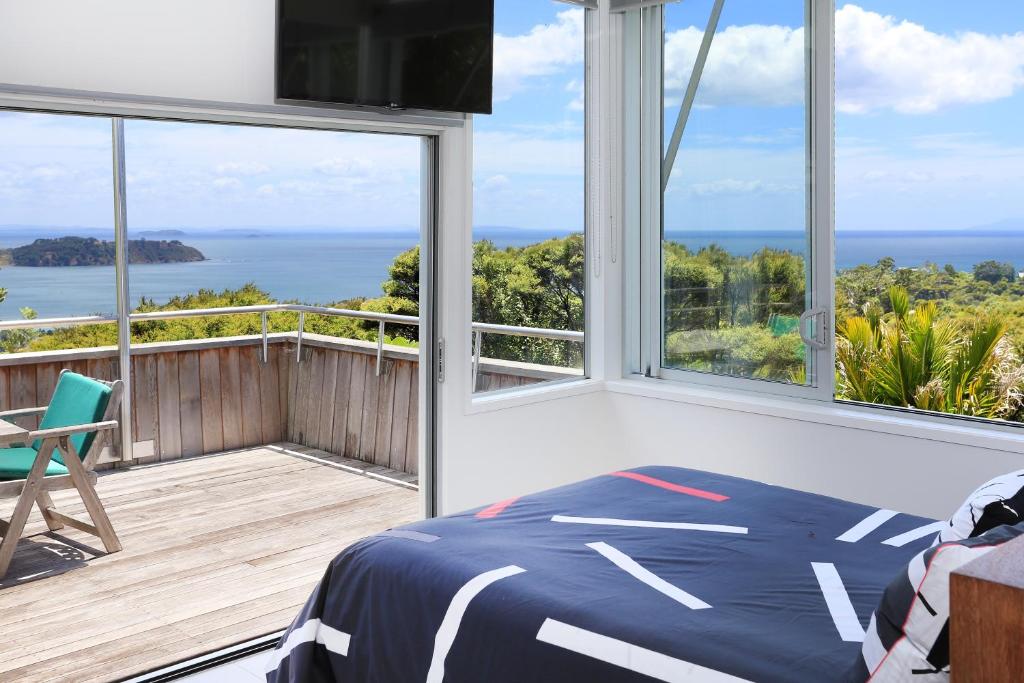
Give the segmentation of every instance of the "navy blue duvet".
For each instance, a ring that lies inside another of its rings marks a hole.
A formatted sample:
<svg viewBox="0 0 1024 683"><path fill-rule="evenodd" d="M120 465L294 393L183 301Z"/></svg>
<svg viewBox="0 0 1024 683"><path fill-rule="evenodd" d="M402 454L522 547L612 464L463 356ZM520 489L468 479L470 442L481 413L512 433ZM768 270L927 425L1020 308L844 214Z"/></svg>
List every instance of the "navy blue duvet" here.
<svg viewBox="0 0 1024 683"><path fill-rule="evenodd" d="M933 521L736 478L679 468L648 467L612 474L452 516L420 522L358 542L337 556L272 657L268 681L496 683L682 680L791 682L838 680L858 657L863 630L886 585L935 535L926 535Z"/></svg>

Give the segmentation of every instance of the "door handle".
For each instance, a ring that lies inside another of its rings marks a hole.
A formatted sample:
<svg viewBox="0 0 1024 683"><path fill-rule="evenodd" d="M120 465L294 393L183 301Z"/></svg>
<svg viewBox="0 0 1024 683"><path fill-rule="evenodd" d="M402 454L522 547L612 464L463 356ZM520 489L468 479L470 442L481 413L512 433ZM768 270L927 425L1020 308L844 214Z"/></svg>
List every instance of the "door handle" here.
<svg viewBox="0 0 1024 683"><path fill-rule="evenodd" d="M822 350L828 348L828 343L825 332L825 327L824 323L828 310L824 308L815 308L805 311L800 317L799 334L804 343L809 346L816 349ZM814 320L814 333L813 337L807 335L808 324ZM820 323L816 322L820 319Z"/></svg>

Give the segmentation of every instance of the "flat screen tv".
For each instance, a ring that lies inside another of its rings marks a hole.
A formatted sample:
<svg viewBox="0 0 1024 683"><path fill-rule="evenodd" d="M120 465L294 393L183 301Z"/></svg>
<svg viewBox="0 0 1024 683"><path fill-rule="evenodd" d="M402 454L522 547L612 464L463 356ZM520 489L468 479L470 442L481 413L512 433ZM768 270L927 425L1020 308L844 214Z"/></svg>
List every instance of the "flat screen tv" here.
<svg viewBox="0 0 1024 683"><path fill-rule="evenodd" d="M494 0L278 0L276 86L278 100L369 106L391 109L414 109L471 113L490 113L492 104Z"/></svg>

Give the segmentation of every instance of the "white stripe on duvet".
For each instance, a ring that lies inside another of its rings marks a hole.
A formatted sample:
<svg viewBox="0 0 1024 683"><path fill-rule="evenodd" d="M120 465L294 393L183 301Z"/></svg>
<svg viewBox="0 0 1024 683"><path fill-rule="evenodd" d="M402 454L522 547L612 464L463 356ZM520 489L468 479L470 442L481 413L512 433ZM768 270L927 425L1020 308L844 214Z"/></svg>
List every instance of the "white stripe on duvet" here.
<svg viewBox="0 0 1024 683"><path fill-rule="evenodd" d="M551 518L551 522L615 526L686 530L736 534L747 534L749 530L745 527L677 522L663 522L639 520L629 520L606 518L589 518L560 515L556 515Z"/></svg>
<svg viewBox="0 0 1024 683"><path fill-rule="evenodd" d="M836 569L834 564L811 562L812 566L830 613L843 642L863 642L865 635L865 631L857 616L844 585Z"/></svg>
<svg viewBox="0 0 1024 683"><path fill-rule="evenodd" d="M427 683L443 683L445 660L452 646L462 620L470 602L489 585L499 580L527 571L517 566L511 565L481 574L467 582L453 597L435 637L435 641L432 659L426 679Z"/></svg>
<svg viewBox="0 0 1024 683"><path fill-rule="evenodd" d="M587 543L588 547L598 552L618 567L646 585L687 607L695 610L712 608L709 604L690 594L665 580L646 569L634 560L617 549L603 542Z"/></svg>
<svg viewBox="0 0 1024 683"><path fill-rule="evenodd" d="M902 547L914 541L931 535L936 534L947 526L949 522L940 521L914 529L890 538L882 542L884 544L897 547Z"/></svg>
<svg viewBox="0 0 1024 683"><path fill-rule="evenodd" d="M894 517L899 513L895 511L884 509L879 509L845 532L836 538L837 541L852 543L859 541L872 532Z"/></svg>
<svg viewBox="0 0 1024 683"><path fill-rule="evenodd" d="M537 640L552 645L631 671L662 681L673 683L691 682L710 683L738 683L746 680L728 674L710 669L629 643L547 618L537 633Z"/></svg>
<svg viewBox="0 0 1024 683"><path fill-rule="evenodd" d="M288 657L295 648L304 643L315 642L324 646L328 651L343 656L347 656L350 639L350 635L341 631L325 625L318 619L310 619L301 626L290 632L284 642L270 656L266 669L268 673L275 671L284 659Z"/></svg>

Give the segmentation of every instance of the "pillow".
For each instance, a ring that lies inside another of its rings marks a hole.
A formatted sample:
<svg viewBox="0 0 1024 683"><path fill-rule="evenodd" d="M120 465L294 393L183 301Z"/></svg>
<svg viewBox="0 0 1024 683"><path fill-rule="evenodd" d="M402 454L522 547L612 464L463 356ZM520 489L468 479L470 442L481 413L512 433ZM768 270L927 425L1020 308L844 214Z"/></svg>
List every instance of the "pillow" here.
<svg viewBox="0 0 1024 683"><path fill-rule="evenodd" d="M847 683L863 683L869 679L874 683L904 682L925 683L949 680L949 576L957 568L1024 534L1024 523L1016 526L1000 526L977 537L942 544L927 549L911 560L907 568L886 588L879 606L871 618L858 661L849 671L846 678Z"/></svg>
<svg viewBox="0 0 1024 683"><path fill-rule="evenodd" d="M973 492L949 521L949 526L941 531L936 540L935 544L973 538L1001 525L1014 525L1024 522L1024 469L992 479Z"/></svg>

